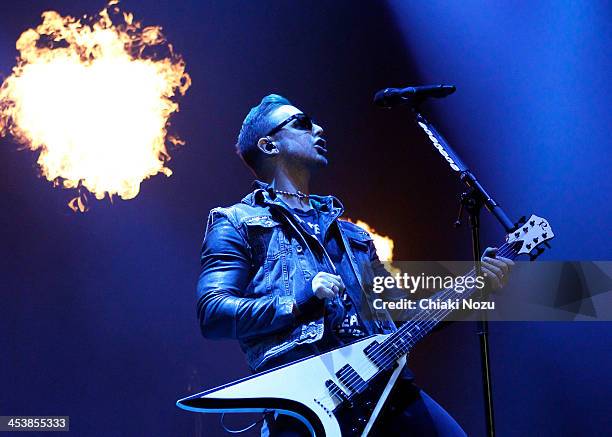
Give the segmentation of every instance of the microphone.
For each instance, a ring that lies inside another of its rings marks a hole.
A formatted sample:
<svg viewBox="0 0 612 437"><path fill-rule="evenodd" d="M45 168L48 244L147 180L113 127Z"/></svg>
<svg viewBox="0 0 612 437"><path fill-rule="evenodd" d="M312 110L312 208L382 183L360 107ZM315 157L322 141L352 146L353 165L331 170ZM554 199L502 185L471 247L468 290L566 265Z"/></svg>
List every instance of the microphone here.
<svg viewBox="0 0 612 437"><path fill-rule="evenodd" d="M426 85L403 88L386 88L377 92L374 97L374 104L378 106L389 108L395 106L413 103L418 103L426 98L432 97L437 98L443 98L455 92L456 87L452 85Z"/></svg>

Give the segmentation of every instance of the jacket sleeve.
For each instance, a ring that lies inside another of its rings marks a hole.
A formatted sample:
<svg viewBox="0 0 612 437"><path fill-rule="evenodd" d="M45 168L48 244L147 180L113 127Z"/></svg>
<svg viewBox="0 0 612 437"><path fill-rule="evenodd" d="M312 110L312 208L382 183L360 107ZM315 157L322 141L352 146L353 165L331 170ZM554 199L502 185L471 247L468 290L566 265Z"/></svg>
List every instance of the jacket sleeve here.
<svg viewBox="0 0 612 437"><path fill-rule="evenodd" d="M218 339L223 338L245 339L254 336L264 335L291 328L295 322L294 309L295 302L291 296L273 296L245 297L245 291L249 284L251 272L251 256L246 241L226 216L213 210L209 217L201 252L201 268L197 288L197 312L202 333L205 337Z"/></svg>

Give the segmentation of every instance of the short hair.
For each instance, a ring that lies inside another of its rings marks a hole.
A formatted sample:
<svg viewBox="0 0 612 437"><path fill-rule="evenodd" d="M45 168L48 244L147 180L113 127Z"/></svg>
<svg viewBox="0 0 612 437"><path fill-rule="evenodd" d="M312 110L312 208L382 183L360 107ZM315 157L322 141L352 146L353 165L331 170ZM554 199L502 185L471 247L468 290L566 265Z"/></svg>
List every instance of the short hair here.
<svg viewBox="0 0 612 437"><path fill-rule="evenodd" d="M236 152L249 167L257 174L257 169L262 153L257 146L258 140L264 136L274 127L268 118L269 114L279 107L286 105L291 105L290 101L284 97L277 94L270 94L262 98L259 104L251 109L245 118L238 136L236 147Z"/></svg>

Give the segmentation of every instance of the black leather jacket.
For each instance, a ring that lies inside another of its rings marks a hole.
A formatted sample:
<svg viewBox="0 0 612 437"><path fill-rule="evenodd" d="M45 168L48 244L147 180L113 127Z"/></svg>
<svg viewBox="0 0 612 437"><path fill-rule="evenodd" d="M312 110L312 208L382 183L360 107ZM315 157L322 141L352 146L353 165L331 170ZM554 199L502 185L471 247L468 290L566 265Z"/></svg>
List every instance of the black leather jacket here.
<svg viewBox="0 0 612 437"><path fill-rule="evenodd" d="M306 345L320 345L327 328L325 320L343 315L344 308L339 300L332 302L320 300L312 293L311 279L320 271L339 274L347 287L347 292L359 310L361 321L369 334L391 332L396 329L387 314L372 311L366 290L371 290L372 276L388 274L377 257L372 238L366 231L352 223L337 219L343 212L343 205L333 196L311 196L313 207L319 211L324 244L303 231L285 205L266 184L256 181L256 189L237 204L224 208L214 208L209 215L201 253L201 271L197 287L197 311L203 335L208 338L238 338L252 371L260 370L271 362L277 363L294 359L290 352Z"/></svg>

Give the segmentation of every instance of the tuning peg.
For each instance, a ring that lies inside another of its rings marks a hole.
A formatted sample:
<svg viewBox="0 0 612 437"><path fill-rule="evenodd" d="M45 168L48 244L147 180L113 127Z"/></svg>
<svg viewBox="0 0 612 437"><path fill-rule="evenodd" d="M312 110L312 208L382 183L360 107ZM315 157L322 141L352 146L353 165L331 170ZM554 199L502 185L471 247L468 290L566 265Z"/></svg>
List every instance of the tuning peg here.
<svg viewBox="0 0 612 437"><path fill-rule="evenodd" d="M532 220L529 222L530 226L534 226L535 225L535 221L533 220Z"/></svg>
<svg viewBox="0 0 612 437"><path fill-rule="evenodd" d="M513 231L518 230L526 221L526 220L525 216L523 216L517 220L514 224L514 227L510 230Z"/></svg>
<svg viewBox="0 0 612 437"><path fill-rule="evenodd" d="M536 244L537 243L539 242L539 238L538 237L534 237L533 240Z"/></svg>
<svg viewBox="0 0 612 437"><path fill-rule="evenodd" d="M536 248L533 254L530 254L530 261L534 261L536 259L544 252L544 249L542 248Z"/></svg>

